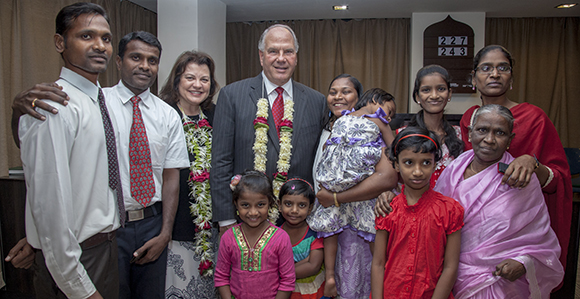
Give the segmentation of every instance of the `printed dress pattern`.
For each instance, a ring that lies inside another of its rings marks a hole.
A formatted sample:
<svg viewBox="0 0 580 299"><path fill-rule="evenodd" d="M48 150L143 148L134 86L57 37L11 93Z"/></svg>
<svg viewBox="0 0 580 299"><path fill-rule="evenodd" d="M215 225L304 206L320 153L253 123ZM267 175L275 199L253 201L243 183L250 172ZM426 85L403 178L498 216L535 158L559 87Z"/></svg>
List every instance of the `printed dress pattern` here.
<svg viewBox="0 0 580 299"><path fill-rule="evenodd" d="M380 160L384 143L378 126L368 118L348 115L344 115L335 122L331 136L327 142L327 146L316 169L316 180L325 188L333 192L339 192L349 189L375 172L375 166ZM314 212L308 217L308 223L312 230L319 232L318 237L326 237L340 232L345 228L350 228L357 231L359 235L369 241L373 241L375 233L373 207L376 199L341 204L340 207L332 206L325 208L316 203ZM369 117L381 118L382 109Z"/></svg>

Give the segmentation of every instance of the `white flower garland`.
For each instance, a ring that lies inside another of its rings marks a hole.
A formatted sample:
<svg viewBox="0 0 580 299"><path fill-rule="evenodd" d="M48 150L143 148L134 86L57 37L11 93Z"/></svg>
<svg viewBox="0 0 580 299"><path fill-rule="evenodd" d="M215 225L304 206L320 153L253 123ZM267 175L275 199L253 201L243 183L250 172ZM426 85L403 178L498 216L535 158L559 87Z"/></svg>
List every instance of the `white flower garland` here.
<svg viewBox="0 0 580 299"><path fill-rule="evenodd" d="M190 212L193 217L193 222L196 227L196 232L194 240L194 252L201 257L199 269L201 276L212 277L214 268L213 262L214 250L211 243L212 233L212 203L210 194L209 173L211 166L212 128L201 110L198 121L193 121L185 114L183 110L179 107L183 115L183 125L188 151L194 155L195 159L190 166L190 175L188 180L188 184L190 188L189 198L193 200L190 203Z"/></svg>
<svg viewBox="0 0 580 299"><path fill-rule="evenodd" d="M292 100L285 100L284 107L284 115L280 127L280 150L277 165L277 171L272 182L276 201L275 205L270 208L268 214L271 222L275 223L279 216L278 203L278 198L280 187L286 182L290 165L292 142L294 103ZM264 98L259 98L257 105L256 119L254 120L255 136L255 142L253 147L254 155L254 168L259 171L266 173L267 151L267 145L268 139L267 135L269 128L267 121L269 109L269 104L268 100Z"/></svg>

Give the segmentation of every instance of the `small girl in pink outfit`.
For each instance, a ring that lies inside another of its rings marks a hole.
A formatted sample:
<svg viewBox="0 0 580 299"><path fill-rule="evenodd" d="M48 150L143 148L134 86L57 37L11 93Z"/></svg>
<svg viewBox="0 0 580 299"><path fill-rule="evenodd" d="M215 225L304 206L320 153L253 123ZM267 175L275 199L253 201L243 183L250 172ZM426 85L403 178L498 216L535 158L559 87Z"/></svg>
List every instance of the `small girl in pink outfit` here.
<svg viewBox="0 0 580 299"><path fill-rule="evenodd" d="M268 209L274 202L274 197L270 180L264 174L257 171L247 171L242 176L233 193L233 201L242 222L225 232L221 238L214 278L214 283L222 299L229 299L233 298L244 299L248 298L257 299L275 299L289 298L295 287L295 272L292 246L288 233L268 222Z"/></svg>

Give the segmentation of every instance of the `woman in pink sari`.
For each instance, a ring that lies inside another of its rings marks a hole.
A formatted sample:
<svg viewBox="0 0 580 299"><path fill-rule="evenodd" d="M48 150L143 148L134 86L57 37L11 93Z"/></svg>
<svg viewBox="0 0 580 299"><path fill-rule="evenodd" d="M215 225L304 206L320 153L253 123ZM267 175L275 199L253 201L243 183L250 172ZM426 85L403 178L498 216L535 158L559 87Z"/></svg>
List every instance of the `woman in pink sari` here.
<svg viewBox="0 0 580 299"><path fill-rule="evenodd" d="M515 120L514 131L515 135L508 150L511 155L516 158L505 173L511 175L509 180L505 177L506 183L511 186L518 187L524 187L530 180L531 174L535 173L541 185L544 198L550 215L551 225L557 236L562 250L560 261L566 266L567 251L570 238L570 225L572 221L572 188L569 165L557 131L551 121L543 110L536 106L525 102L519 103L508 98L508 92L514 79L513 68L514 61L509 51L498 45L489 45L480 50L474 58L473 70L471 74L473 86L481 93L482 105L493 104L498 104L508 108L513 115ZM467 141L467 127L471 125L472 118L479 105L467 109L460 122L465 151L471 149L471 143Z"/></svg>
<svg viewBox="0 0 580 299"><path fill-rule="evenodd" d="M474 149L463 153L448 166L440 177L434 190L457 200L465 209L464 227L462 231L460 260L457 279L453 292L457 298L550 298L550 292L562 281L564 273L559 257L561 250L554 232L550 226L550 219L539 181L534 174L528 186L522 189L512 188L502 182L502 163L508 164L514 160L507 150L514 136L512 132L514 119L509 109L499 105L487 105L480 108L474 116L473 124L469 129L469 138Z"/></svg>

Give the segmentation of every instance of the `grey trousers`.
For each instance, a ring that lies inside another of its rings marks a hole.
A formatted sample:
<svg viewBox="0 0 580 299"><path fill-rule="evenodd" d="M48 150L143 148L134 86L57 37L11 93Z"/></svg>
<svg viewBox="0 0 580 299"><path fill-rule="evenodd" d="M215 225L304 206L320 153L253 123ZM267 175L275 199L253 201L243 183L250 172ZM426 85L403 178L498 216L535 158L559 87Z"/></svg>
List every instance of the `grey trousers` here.
<svg viewBox="0 0 580 299"><path fill-rule="evenodd" d="M113 240L108 240L98 245L88 248L84 248L80 260L96 288L103 298L110 299L118 299L119 295L118 258L117 247L117 241L115 237ZM46 266L42 251L38 250L36 254L34 266L34 285L37 299L52 299L54 298L63 299L67 298L62 291L58 288Z"/></svg>

